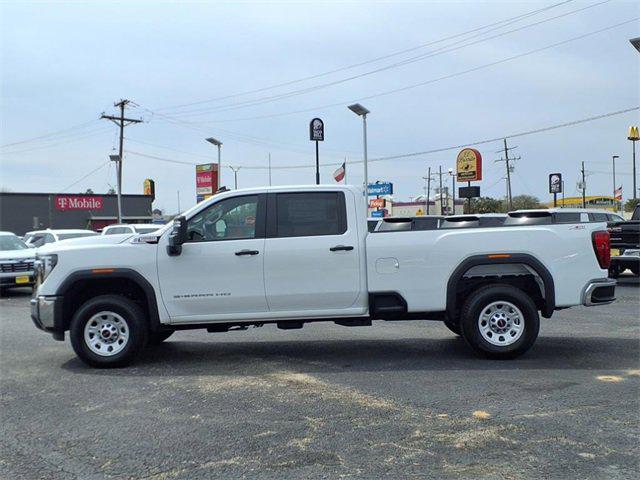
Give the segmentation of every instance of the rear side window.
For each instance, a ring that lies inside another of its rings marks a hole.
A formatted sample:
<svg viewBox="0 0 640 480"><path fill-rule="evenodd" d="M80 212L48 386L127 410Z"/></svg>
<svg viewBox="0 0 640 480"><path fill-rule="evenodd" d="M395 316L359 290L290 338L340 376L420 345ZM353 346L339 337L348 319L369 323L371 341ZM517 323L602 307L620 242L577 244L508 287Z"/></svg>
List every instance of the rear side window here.
<svg viewBox="0 0 640 480"><path fill-rule="evenodd" d="M343 192L311 192L307 193L282 193L276 195L276 237L335 235L340 235L346 232L347 227L345 201Z"/></svg>
<svg viewBox="0 0 640 480"><path fill-rule="evenodd" d="M570 213L558 212L560 213L556 213L556 223L580 223L581 221L581 214L579 213Z"/></svg>
<svg viewBox="0 0 640 480"><path fill-rule="evenodd" d="M423 218L413 218L413 230L419 231L430 230L434 230L438 228L439 221L438 217L427 217Z"/></svg>
<svg viewBox="0 0 640 480"><path fill-rule="evenodd" d="M589 216L589 221L592 222L605 222L609 221L609 216L605 213L590 213Z"/></svg>

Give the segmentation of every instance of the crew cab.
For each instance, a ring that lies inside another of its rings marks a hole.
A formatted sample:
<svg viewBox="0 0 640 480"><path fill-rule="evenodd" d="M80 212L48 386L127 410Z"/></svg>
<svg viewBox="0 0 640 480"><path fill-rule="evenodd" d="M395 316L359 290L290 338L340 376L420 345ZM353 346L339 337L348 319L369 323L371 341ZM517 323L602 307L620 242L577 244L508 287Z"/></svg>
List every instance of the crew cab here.
<svg viewBox="0 0 640 480"><path fill-rule="evenodd" d="M538 336L540 315L548 319L556 310L578 305L605 305L615 300L615 280L607 278L609 255L609 234L604 223L561 223L559 212L519 213L502 226L368 233L364 193L352 186L297 186L238 190L220 193L190 209L161 230L150 234L129 236L104 236L97 240L46 245L37 253L37 287L31 302L31 316L36 326L63 341L68 330L75 353L87 364L98 367L128 365L147 343L159 344L177 330L198 328L217 333L274 323L280 329L302 328L307 322L328 321L351 327L371 325L372 320L441 320L481 355L496 359L513 358L529 350Z"/></svg>
<svg viewBox="0 0 640 480"><path fill-rule="evenodd" d="M640 274L640 204L637 204L630 220L626 221L621 221L609 224L609 229L611 236L612 257L609 272L609 276L616 279L622 272L628 269L636 276Z"/></svg>

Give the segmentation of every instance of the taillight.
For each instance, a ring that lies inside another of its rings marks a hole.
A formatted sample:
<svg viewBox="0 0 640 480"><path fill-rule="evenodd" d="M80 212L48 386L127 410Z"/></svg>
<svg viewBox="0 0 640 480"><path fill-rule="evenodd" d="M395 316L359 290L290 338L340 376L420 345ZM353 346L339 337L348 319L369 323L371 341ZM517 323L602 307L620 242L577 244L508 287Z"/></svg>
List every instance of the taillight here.
<svg viewBox="0 0 640 480"><path fill-rule="evenodd" d="M610 236L608 231L595 231L592 236L593 247L599 264L602 269L608 269L610 265Z"/></svg>

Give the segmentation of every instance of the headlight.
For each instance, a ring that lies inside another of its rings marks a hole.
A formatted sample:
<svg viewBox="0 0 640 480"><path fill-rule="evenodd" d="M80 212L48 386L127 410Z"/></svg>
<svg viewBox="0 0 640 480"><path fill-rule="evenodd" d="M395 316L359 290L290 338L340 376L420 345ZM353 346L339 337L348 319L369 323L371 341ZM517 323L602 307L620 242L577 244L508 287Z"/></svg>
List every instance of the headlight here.
<svg viewBox="0 0 640 480"><path fill-rule="evenodd" d="M35 265L36 275L39 279L41 283L44 281L55 267L57 265L58 257L56 254L49 254L45 255L38 255L36 259Z"/></svg>

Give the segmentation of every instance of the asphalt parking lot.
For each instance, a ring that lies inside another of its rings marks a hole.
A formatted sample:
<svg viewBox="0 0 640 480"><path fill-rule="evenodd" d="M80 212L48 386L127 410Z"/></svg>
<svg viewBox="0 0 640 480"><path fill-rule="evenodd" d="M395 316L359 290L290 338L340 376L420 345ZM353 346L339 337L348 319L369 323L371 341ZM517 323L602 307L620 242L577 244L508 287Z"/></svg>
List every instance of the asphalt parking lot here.
<svg viewBox="0 0 640 480"><path fill-rule="evenodd" d="M57 342L33 327L28 314L29 291L15 291L0 299L0 352L2 432L0 443L0 477L10 479L94 479L111 478L182 479L227 478L607 478L638 478L640 451L640 281L623 275L617 292L618 301L608 307L567 309L542 322L539 342L524 358L504 363L476 358L465 345L438 322L377 322L369 328L348 328L327 323L307 325L303 330L281 331L272 326L221 334L193 331L177 333L163 345L148 349L133 367L117 370L92 370L77 360L68 342Z"/></svg>

